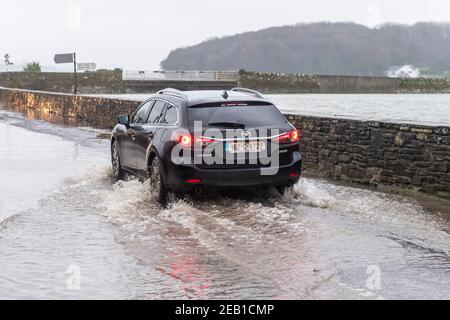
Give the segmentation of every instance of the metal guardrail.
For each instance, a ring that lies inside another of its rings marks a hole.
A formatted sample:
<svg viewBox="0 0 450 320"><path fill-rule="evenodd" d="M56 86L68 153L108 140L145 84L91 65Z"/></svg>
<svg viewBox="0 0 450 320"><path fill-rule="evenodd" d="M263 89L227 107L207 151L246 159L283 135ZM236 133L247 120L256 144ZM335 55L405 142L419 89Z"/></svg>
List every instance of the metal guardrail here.
<svg viewBox="0 0 450 320"><path fill-rule="evenodd" d="M238 71L123 71L123 80L126 81L152 80L171 81L238 81Z"/></svg>

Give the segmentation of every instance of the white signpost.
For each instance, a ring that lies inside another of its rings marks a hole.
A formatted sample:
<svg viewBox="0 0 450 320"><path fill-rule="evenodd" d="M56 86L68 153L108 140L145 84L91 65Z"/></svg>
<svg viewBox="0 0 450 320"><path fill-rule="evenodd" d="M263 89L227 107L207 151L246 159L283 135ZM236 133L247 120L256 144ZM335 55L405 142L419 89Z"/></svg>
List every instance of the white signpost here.
<svg viewBox="0 0 450 320"><path fill-rule="evenodd" d="M77 63L77 69L80 71L95 71L97 67L95 63Z"/></svg>

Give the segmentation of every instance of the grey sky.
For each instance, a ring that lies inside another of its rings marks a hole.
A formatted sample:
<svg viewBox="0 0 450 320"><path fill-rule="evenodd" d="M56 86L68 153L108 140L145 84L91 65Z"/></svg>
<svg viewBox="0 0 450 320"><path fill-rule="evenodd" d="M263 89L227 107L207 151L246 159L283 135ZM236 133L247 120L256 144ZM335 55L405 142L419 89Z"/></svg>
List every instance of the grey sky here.
<svg viewBox="0 0 450 320"><path fill-rule="evenodd" d="M16 64L36 60L45 65L53 65L52 57L54 53L77 51L80 62L95 62L101 67L121 67L125 69L159 69L159 63L174 48L195 44L211 37L228 35L280 25L321 21L351 21L368 25L387 22L412 23L419 21L450 21L450 1L446 0L390 0L316 0L312 1L276 0L269 1L259 0L230 0L224 1L202 0L156 0L150 1L136 0L15 0L13 1L2 1L0 15L0 55L8 52Z"/></svg>

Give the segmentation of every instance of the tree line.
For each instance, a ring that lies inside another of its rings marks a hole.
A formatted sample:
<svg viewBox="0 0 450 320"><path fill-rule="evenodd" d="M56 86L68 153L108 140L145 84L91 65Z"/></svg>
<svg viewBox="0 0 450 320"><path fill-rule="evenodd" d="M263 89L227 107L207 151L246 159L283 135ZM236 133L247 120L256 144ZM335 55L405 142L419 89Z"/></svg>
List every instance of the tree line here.
<svg viewBox="0 0 450 320"><path fill-rule="evenodd" d="M190 47L173 50L161 64L162 68L168 70L237 70L242 69L264 72L323 74L382 76L390 66L414 65L419 68L423 74L442 75L450 75L450 23L419 23L412 25L386 24L374 29L353 23L313 23L270 28L254 32L250 32L209 40Z"/></svg>

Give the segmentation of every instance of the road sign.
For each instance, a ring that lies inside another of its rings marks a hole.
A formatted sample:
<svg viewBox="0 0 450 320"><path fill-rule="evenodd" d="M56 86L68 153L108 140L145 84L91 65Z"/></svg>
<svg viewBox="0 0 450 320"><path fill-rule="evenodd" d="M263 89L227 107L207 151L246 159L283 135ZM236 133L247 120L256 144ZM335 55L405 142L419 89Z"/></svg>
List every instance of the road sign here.
<svg viewBox="0 0 450 320"><path fill-rule="evenodd" d="M55 54L54 59L55 63L58 64L69 63L73 63L74 67L74 94L78 94L78 85L77 68L76 57L76 53L71 53L67 54Z"/></svg>
<svg viewBox="0 0 450 320"><path fill-rule="evenodd" d="M74 54L72 53L68 54L57 54L54 56L54 60L56 64L69 63L73 63L74 61Z"/></svg>
<svg viewBox="0 0 450 320"><path fill-rule="evenodd" d="M77 63L77 69L81 71L95 71L97 67L95 63Z"/></svg>

